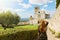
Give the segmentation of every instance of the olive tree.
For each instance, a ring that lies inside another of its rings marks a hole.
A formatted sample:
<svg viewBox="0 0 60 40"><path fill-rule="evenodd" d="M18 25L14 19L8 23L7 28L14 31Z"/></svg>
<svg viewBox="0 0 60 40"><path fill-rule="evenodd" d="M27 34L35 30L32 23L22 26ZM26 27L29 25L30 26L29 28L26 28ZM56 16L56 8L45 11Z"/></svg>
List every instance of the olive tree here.
<svg viewBox="0 0 60 40"><path fill-rule="evenodd" d="M16 14L11 13L13 12L8 11L0 13L0 23L4 28L5 29L8 27L13 27L13 24L17 25L20 20L20 17Z"/></svg>

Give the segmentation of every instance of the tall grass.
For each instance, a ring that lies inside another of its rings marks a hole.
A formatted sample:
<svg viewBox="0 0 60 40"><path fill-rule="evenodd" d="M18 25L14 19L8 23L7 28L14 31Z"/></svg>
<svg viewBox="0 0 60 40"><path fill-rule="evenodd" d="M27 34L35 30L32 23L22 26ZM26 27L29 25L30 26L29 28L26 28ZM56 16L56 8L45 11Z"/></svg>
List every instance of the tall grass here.
<svg viewBox="0 0 60 40"><path fill-rule="evenodd" d="M14 28L8 28L5 30L2 28L0 28L0 40L36 40L37 38L37 25L27 25L25 26L17 26Z"/></svg>

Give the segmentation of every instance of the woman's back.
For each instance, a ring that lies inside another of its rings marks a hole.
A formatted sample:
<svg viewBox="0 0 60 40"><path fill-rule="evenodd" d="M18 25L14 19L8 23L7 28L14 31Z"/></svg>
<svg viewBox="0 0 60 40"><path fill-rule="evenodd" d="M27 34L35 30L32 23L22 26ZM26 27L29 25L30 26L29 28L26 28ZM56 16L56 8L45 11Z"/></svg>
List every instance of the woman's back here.
<svg viewBox="0 0 60 40"><path fill-rule="evenodd" d="M47 35L46 34L48 22L43 20L41 20L38 27L39 36L39 40L42 40L42 36L44 40L45 38L47 40Z"/></svg>

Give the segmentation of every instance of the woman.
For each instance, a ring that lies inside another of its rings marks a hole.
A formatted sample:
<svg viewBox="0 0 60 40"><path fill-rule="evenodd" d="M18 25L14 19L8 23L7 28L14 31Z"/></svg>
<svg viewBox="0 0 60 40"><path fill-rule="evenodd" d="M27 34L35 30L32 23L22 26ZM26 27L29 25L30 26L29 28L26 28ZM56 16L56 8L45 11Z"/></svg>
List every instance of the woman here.
<svg viewBox="0 0 60 40"><path fill-rule="evenodd" d="M38 21L38 25L39 23L38 28L38 40L47 40L47 34L46 34L48 22L44 20L40 20L42 21Z"/></svg>

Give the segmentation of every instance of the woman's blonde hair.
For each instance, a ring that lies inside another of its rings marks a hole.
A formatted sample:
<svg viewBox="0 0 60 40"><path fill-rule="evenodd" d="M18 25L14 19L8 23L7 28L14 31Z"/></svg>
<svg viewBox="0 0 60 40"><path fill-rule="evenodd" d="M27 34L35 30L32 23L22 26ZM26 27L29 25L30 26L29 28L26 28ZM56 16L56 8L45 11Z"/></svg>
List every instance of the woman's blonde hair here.
<svg viewBox="0 0 60 40"><path fill-rule="evenodd" d="M45 27L47 27L48 23L46 20L42 19L39 21L39 24L40 28L39 26L40 31L44 30Z"/></svg>

